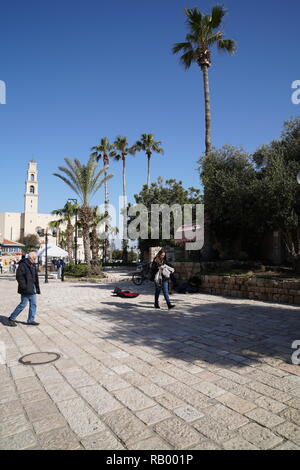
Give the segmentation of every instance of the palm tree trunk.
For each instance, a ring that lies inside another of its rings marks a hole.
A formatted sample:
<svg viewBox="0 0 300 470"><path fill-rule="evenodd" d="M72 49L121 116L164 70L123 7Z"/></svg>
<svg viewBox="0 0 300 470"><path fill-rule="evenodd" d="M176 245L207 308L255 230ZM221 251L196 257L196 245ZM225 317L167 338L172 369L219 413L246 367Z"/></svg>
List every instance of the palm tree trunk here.
<svg viewBox="0 0 300 470"><path fill-rule="evenodd" d="M123 253L122 258L124 263L127 263L128 259L127 242L127 230L126 203L126 156L123 156Z"/></svg>
<svg viewBox="0 0 300 470"><path fill-rule="evenodd" d="M148 167L147 180L147 184L149 190L151 185L150 178L150 166L151 154L148 153L147 155L148 161Z"/></svg>
<svg viewBox="0 0 300 470"><path fill-rule="evenodd" d="M73 236L73 226L69 223L68 222L66 231L67 237L67 248L69 260L69 262L71 262L73 258L72 248Z"/></svg>
<svg viewBox="0 0 300 470"><path fill-rule="evenodd" d="M82 229L83 241L84 251L85 257L85 261L89 271L91 267L91 257L90 236L89 237L90 230L90 226L92 219L92 212L90 207L85 204L79 209L79 218Z"/></svg>
<svg viewBox="0 0 300 470"><path fill-rule="evenodd" d="M210 95L209 80L208 71L208 67L207 65L203 65L202 67L204 86L205 111L205 121L206 125L205 130L205 142L206 154L210 153L211 147L211 116Z"/></svg>
<svg viewBox="0 0 300 470"><path fill-rule="evenodd" d="M210 94L208 70L208 65L203 65L202 67L204 87L205 111L205 152L207 156L211 150L211 117ZM205 262L211 259L212 255L211 230L207 204L206 192L204 187L204 246L202 252L202 257Z"/></svg>
<svg viewBox="0 0 300 470"><path fill-rule="evenodd" d="M109 245L108 235L109 229L109 227L107 223L105 225L105 237L103 246L104 250L103 257L105 263L107 260L107 253ZM106 218L108 215L109 196L108 191L108 183L109 182L105 181L105 212ZM106 179L107 175L107 171L105 171L104 176Z"/></svg>

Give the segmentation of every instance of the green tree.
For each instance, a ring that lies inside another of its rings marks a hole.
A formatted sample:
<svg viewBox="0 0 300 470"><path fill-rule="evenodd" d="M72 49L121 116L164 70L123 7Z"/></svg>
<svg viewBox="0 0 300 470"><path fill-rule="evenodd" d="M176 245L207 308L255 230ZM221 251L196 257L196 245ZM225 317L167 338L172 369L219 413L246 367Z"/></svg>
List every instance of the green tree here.
<svg viewBox="0 0 300 470"><path fill-rule="evenodd" d="M149 134L143 133L145 134L142 134L140 139L136 143L136 149L139 151L144 151L146 154L148 162L147 181L147 185L149 189L151 185L150 176L150 163L153 152L159 154L163 154L164 152L163 148L161 146L161 141L155 140L154 136L153 134Z"/></svg>
<svg viewBox="0 0 300 470"><path fill-rule="evenodd" d="M122 258L124 263L128 262L127 261L128 250L127 231L127 220L126 213L127 205L126 200L127 196L126 187L126 161L128 153L129 154L134 156L137 150L136 146L129 147L128 141L127 137L118 136L114 143L114 148L115 150L113 154L113 158L117 161L122 161L122 165L123 165L122 169L123 191L123 218L124 216L123 225L123 238L122 243L123 253Z"/></svg>
<svg viewBox="0 0 300 470"><path fill-rule="evenodd" d="M80 222L82 229L85 258L89 271L91 266L90 237L89 239L90 228L93 218L93 211L90 205L90 200L99 190L106 180L110 179L113 175L107 175L104 179L103 177L104 169L102 168L98 171L96 158L90 155L87 164L82 164L78 159L72 160L68 158L65 158L66 166L60 166L59 169L61 173L54 173L54 175L63 181L79 196L82 204L78 212Z"/></svg>
<svg viewBox="0 0 300 470"><path fill-rule="evenodd" d="M163 179L159 178L157 183L152 183L150 189L145 185L139 194L134 195L136 204L143 204L147 209L148 216L151 212L152 205L166 205L170 207L174 205L178 205L182 208L185 204L194 205L203 203L203 198L199 189L191 188L187 189L183 188L182 181L177 181L174 179L169 179L164 183ZM170 246L175 245L174 232L179 227L174 227L174 219L173 214L171 214L170 221L171 228L170 239L164 240L162 233L162 215L159 219L159 238L156 240L151 239L151 223L150 216L148 219L148 240L139 239L139 247L142 252L147 251L152 246ZM130 217L130 221L134 220Z"/></svg>
<svg viewBox="0 0 300 470"><path fill-rule="evenodd" d="M73 260L73 241L74 229L73 220L75 216L76 212L79 208L78 204L74 204L68 201L63 208L52 211L52 215L56 215L61 217L61 219L55 220L49 223L49 226L53 227L59 230L61 225L66 224L66 245L68 253L69 260Z"/></svg>
<svg viewBox="0 0 300 470"><path fill-rule="evenodd" d="M22 249L24 253L29 253L29 252L37 250L40 246L40 242L38 236L35 234L29 234L20 238L19 243L25 244L24 245L24 247Z"/></svg>

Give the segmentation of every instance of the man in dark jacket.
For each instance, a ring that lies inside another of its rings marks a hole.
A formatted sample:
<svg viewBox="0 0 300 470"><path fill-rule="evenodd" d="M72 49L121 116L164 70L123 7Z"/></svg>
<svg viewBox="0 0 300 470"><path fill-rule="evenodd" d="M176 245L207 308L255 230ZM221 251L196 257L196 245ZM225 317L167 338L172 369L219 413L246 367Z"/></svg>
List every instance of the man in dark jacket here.
<svg viewBox="0 0 300 470"><path fill-rule="evenodd" d="M29 312L27 324L35 326L40 324L35 322L35 318L37 305L36 300L36 294L40 294L39 280L35 264L37 257L37 252L31 252L26 259L20 261L17 271L16 276L18 283L18 293L21 294L21 302L16 308L9 318L9 322L10 326L17 326L15 321L18 315L22 312L29 302Z"/></svg>

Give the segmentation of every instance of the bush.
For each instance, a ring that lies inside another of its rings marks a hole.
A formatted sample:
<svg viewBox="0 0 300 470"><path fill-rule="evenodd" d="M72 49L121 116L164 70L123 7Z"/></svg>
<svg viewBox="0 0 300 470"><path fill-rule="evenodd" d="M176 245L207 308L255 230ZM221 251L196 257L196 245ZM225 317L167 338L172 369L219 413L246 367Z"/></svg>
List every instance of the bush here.
<svg viewBox="0 0 300 470"><path fill-rule="evenodd" d="M72 264L66 265L65 270L65 275L71 277L76 277L80 278L81 277L86 277L88 274L87 264L79 264L75 265L73 262Z"/></svg>

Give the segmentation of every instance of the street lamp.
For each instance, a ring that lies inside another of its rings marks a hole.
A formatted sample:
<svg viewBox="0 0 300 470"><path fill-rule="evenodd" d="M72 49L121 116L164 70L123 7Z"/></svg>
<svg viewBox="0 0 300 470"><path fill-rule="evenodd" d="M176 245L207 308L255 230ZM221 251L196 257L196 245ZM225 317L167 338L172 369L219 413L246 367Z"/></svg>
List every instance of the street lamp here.
<svg viewBox="0 0 300 470"><path fill-rule="evenodd" d="M44 229L40 227L36 227L36 232L39 236L40 237L45 237L45 283L46 283L50 282L48 280L48 233L49 227L48 227L45 229ZM52 227L50 227L50 231L52 236L56 236L57 230L56 228Z"/></svg>
<svg viewBox="0 0 300 470"><path fill-rule="evenodd" d="M68 201L73 201L76 206L75 209L75 235L74 239L75 245L75 265L77 265L77 258L78 240L78 232L77 219L78 209L77 205L78 203L77 199L75 199L69 198Z"/></svg>

